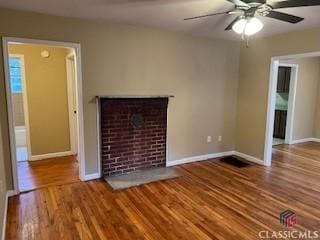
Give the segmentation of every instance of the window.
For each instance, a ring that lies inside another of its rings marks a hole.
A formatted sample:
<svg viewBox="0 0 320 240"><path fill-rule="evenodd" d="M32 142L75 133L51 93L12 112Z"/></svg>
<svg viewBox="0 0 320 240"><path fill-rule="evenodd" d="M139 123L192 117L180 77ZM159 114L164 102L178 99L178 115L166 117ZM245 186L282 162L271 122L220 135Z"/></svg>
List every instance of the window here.
<svg viewBox="0 0 320 240"><path fill-rule="evenodd" d="M17 57L10 57L9 60L10 77L11 87L11 92L14 93L21 93L23 92L22 79L22 66L21 59Z"/></svg>

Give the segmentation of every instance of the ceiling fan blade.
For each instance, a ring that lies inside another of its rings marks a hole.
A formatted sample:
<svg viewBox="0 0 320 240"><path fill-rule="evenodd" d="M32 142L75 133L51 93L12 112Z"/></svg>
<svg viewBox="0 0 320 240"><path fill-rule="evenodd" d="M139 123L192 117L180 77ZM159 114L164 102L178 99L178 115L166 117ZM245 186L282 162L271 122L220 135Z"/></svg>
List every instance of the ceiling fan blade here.
<svg viewBox="0 0 320 240"><path fill-rule="evenodd" d="M280 12L275 11L271 11L270 13L265 16L267 17L283 21L295 24L304 20L305 19L297 16L296 16Z"/></svg>
<svg viewBox="0 0 320 240"><path fill-rule="evenodd" d="M241 17L242 16L239 16L233 20L225 29L225 31L231 30L233 25L234 25L234 23L238 21Z"/></svg>
<svg viewBox="0 0 320 240"><path fill-rule="evenodd" d="M268 3L271 7L275 9L282 8L291 8L295 7L312 6L319 6L320 4L320 0L286 0L288 1L284 1L274 2Z"/></svg>
<svg viewBox="0 0 320 240"><path fill-rule="evenodd" d="M215 13L203 15L192 17L186 18L183 20L189 20L201 18L213 16L227 14L231 13L233 11L229 11L225 12Z"/></svg>
<svg viewBox="0 0 320 240"><path fill-rule="evenodd" d="M266 2L266 0L241 0L247 4L252 3L258 3L265 4Z"/></svg>
<svg viewBox="0 0 320 240"><path fill-rule="evenodd" d="M248 6L248 4L243 1L239 0L226 0L232 3L237 6Z"/></svg>

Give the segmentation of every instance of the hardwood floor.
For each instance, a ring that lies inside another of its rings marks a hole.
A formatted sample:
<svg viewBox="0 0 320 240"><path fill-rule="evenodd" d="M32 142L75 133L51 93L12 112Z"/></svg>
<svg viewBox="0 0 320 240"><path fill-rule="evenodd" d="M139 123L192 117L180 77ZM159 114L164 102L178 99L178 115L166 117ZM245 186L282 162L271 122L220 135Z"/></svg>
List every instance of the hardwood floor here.
<svg viewBox="0 0 320 240"><path fill-rule="evenodd" d="M74 156L67 156L65 157L61 157L38 161L34 161L20 162L17 163L18 171L19 188L21 192L33 190L54 185L59 185L69 183L79 182L79 167L77 162Z"/></svg>
<svg viewBox="0 0 320 240"><path fill-rule="evenodd" d="M301 157L305 157L317 161L315 162L320 161L320 143L314 142L306 142L308 143L290 145L284 144L279 145L274 147L275 149L280 151L285 152L289 154L297 155Z"/></svg>
<svg viewBox="0 0 320 240"><path fill-rule="evenodd" d="M288 209L296 212L298 223L293 229L304 231L320 230L320 211L319 207L320 197L320 143L306 143L291 147L283 146L274 150L272 167L266 167L255 165L245 168L239 169L215 160L199 162L175 167L182 175L180 178L146 185L116 192L112 192L109 186L104 181L79 182L66 185L51 186L10 198L6 239L106 239L153 239L157 240L194 239L224 239L228 240L241 239L259 239L258 231L270 231L289 230L279 223L279 214Z"/></svg>

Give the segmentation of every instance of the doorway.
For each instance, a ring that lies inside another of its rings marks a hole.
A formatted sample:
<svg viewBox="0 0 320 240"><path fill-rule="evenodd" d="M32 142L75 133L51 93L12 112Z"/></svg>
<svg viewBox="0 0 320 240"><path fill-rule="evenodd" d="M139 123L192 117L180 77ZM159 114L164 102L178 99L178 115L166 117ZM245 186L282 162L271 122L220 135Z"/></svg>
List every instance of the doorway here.
<svg viewBox="0 0 320 240"><path fill-rule="evenodd" d="M29 131L28 117L27 96L25 81L25 69L24 56L17 54L9 54L9 68L11 88L11 93L13 105L14 125L14 132L16 140L16 150L17 162L21 162L26 161L30 158L30 146Z"/></svg>
<svg viewBox="0 0 320 240"><path fill-rule="evenodd" d="M320 52L309 53L276 57L272 58L271 63L269 91L268 104L264 157L264 163L267 167L271 165L274 140L274 136L280 136L282 141L281 144L286 144L274 148L277 149L291 148L296 144L313 141L319 141L315 132L315 126L318 121L315 116L317 112L316 107L317 105L318 83ZM277 116L276 109L280 110L287 111L283 116L284 120L283 127L275 124L281 124L281 116ZM290 79L289 88L289 93L286 91L277 92L278 88L288 89L288 86L280 85ZM284 77L285 81L278 85L278 79L280 74L285 75L290 75L290 78ZM280 102L284 103L283 106L277 106L277 94L282 94ZM278 73L280 68L282 72Z"/></svg>
<svg viewBox="0 0 320 240"><path fill-rule="evenodd" d="M6 85L12 166L14 182L14 192L27 191L49 185L61 184L85 179L84 173L83 126L82 105L80 48L79 44L15 38L3 38L3 45L6 81Z"/></svg>
<svg viewBox="0 0 320 240"><path fill-rule="evenodd" d="M294 111L295 97L297 79L298 65L296 64L290 64L284 63L280 61L279 63L277 77L276 93L274 118L273 133L273 146L284 144L290 144L292 141L293 115Z"/></svg>

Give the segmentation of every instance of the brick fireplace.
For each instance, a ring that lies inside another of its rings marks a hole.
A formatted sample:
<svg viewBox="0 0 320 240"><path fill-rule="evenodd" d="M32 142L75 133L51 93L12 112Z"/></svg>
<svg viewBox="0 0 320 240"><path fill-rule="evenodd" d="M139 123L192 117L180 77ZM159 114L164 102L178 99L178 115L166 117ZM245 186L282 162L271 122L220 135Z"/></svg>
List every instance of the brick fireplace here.
<svg viewBox="0 0 320 240"><path fill-rule="evenodd" d="M165 167L166 163L166 146L167 124L167 115L168 97L159 97L155 98L100 98L100 124L102 172L103 176L113 176L120 175L140 170Z"/></svg>

